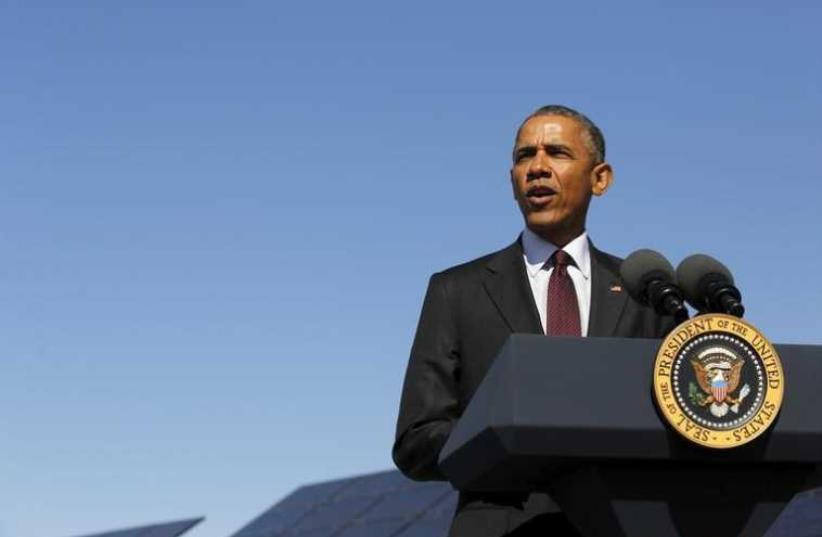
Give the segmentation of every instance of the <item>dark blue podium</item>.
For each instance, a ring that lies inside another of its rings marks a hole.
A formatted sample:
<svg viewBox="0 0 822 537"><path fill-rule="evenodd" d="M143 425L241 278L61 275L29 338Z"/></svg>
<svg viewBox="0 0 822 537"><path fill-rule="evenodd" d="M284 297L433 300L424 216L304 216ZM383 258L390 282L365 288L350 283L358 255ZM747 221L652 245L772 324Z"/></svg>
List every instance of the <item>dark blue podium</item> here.
<svg viewBox="0 0 822 537"><path fill-rule="evenodd" d="M787 380L781 413L770 431L749 444L730 450L713 450L688 443L664 424L652 400L651 375L659 340L600 338L553 338L531 335L513 335L504 345L441 453L440 466L453 485L460 490L489 491L548 491L585 537L761 537L795 494L822 485L822 346L777 345Z"/></svg>

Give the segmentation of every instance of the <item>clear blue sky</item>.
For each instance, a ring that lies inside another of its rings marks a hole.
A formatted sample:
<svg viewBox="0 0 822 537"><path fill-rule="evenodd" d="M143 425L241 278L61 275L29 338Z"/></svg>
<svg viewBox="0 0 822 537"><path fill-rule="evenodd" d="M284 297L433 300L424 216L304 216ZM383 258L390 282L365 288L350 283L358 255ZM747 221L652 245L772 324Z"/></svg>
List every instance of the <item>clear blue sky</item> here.
<svg viewBox="0 0 822 537"><path fill-rule="evenodd" d="M402 377L427 278L432 272L506 246L522 228L507 179L513 133L521 117L542 104L562 103L582 109L603 128L617 179L612 191L594 203L588 229L597 245L622 256L642 246L660 249L675 263L692 252L711 253L733 268L752 320L777 342L822 343L822 242L819 238L822 195L822 10L818 2L739 2L729 7L660 7L655 3L524 2L490 9L474 2L386 5L253 2L5 2L0 6L0 352L0 537L59 537L201 514L209 516L191 537L224 537L300 484L387 468Z"/></svg>

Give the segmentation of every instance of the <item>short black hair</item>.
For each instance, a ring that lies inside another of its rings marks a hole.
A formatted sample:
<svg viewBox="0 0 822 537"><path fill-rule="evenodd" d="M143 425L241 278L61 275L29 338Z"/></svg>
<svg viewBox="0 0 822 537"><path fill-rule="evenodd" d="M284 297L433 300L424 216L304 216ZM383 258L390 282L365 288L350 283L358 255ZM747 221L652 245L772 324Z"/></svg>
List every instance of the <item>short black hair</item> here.
<svg viewBox="0 0 822 537"><path fill-rule="evenodd" d="M535 117L552 115L572 118L580 123L586 132L588 145L596 164L604 162L605 158L606 149L604 136L598 126L586 116L578 111L563 105L553 104L541 107L525 118L517 131L517 139L522 128L527 121Z"/></svg>

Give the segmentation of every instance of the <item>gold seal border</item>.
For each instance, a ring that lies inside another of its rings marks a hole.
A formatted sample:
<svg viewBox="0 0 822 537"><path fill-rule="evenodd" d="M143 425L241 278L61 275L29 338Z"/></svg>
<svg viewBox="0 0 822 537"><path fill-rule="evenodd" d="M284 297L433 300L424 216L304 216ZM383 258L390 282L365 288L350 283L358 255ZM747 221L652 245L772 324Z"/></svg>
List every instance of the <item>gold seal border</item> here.
<svg viewBox="0 0 822 537"><path fill-rule="evenodd" d="M728 315L715 313L700 315L686 321L675 327L663 341L658 351L653 370L653 382L655 401L663 417L679 434L691 442L714 449L729 449L746 444L761 435L773 424L782 404L785 380L781 362L774 347L757 328L742 319ZM765 393L759 411L744 423L733 429L719 431L707 428L691 419L680 407L673 391L672 378L674 361L684 347L695 338L711 332L730 334L746 341L758 355L764 366Z"/></svg>

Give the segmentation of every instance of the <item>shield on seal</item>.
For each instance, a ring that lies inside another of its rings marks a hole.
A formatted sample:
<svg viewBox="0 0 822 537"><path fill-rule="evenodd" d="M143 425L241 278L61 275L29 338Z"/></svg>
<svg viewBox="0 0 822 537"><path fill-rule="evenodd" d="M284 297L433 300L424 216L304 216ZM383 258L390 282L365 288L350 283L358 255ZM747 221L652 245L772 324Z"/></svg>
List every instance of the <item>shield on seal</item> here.
<svg viewBox="0 0 822 537"><path fill-rule="evenodd" d="M717 403L721 403L726 397L728 393L728 382L723 379L714 378L711 382L711 393L714 399Z"/></svg>

